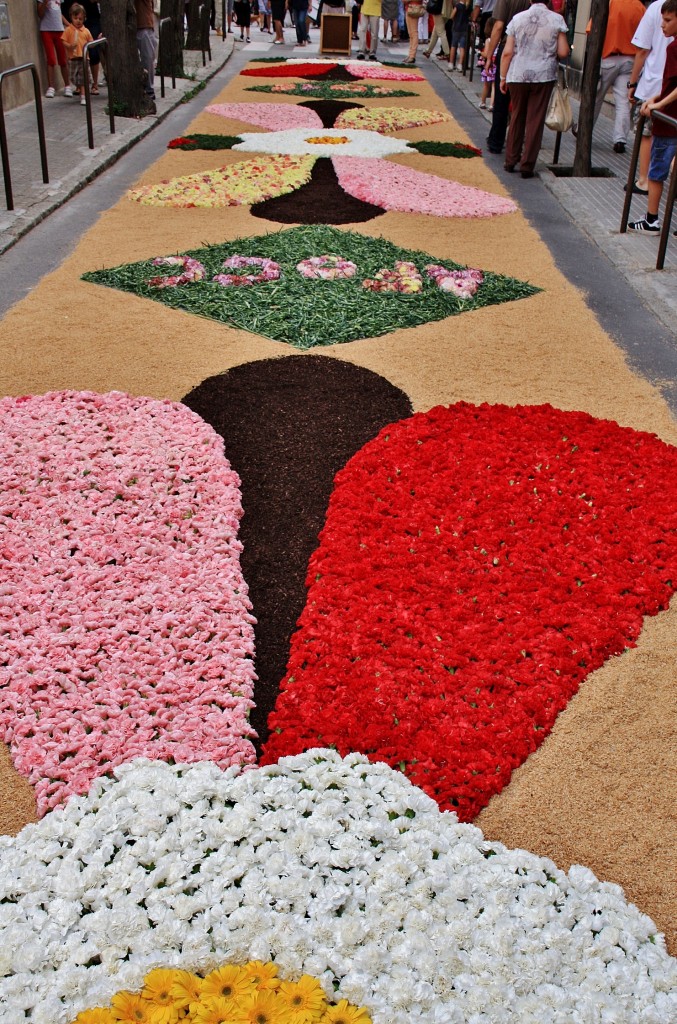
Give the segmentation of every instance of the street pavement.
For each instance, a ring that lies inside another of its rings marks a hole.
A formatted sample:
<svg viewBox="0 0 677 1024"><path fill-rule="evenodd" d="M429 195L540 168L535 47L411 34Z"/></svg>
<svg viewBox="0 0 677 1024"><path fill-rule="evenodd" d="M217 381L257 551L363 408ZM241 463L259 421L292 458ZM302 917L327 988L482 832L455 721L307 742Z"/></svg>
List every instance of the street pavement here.
<svg viewBox="0 0 677 1024"><path fill-rule="evenodd" d="M550 168L555 136L546 130L537 179L526 181L503 170L503 157L486 152L486 138L491 114L479 110L480 76L477 70L472 81L440 62L419 57L419 65L476 144L483 149L487 160L550 246L562 270L587 293L592 307L638 369L660 386L677 411L677 239L671 233L664 271L655 271L658 238L619 232L630 154L613 153L610 115L604 111L594 132L593 164L609 168L612 176L584 178L557 177ZM0 254L8 250L23 236L114 163L174 111L195 87L225 69L211 86L212 90L232 69L226 63L234 55L233 72L252 56L314 56L319 49L319 31L311 29L312 44L302 49L292 44L293 30L287 27L285 47L273 47L272 38L252 26L252 44L244 46L233 36L211 35L212 61L203 67L200 53L185 54L190 78L178 80L176 90L166 79L166 96L162 100L157 80L157 114L139 121L117 118L115 135L109 135L105 86L94 100L94 150L88 150L84 106L62 96L43 100L50 172L50 184L42 184L33 104L28 104L6 114L15 209L6 212L0 195ZM379 57L385 60L405 59L406 45L379 45ZM570 133L563 137L559 164L572 164L575 141ZM644 215L646 200L634 196L630 218Z"/></svg>

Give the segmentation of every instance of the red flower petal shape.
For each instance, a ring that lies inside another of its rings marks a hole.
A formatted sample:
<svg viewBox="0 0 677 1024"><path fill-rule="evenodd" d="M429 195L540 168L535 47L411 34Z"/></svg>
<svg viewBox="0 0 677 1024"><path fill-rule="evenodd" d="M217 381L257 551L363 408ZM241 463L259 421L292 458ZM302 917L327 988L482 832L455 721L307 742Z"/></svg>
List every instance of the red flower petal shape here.
<svg viewBox="0 0 677 1024"><path fill-rule="evenodd" d="M291 63L272 66L268 65L250 66L240 72L241 76L258 77L275 77L320 78L335 70L339 66L328 62L323 64L317 63Z"/></svg>
<svg viewBox="0 0 677 1024"><path fill-rule="evenodd" d="M585 415L543 407L473 406L463 403L447 408L440 407L387 427L355 456L337 476L318 550L309 562L307 603L292 641L288 671L272 716L263 763L316 746L335 746L342 755L356 750L400 768L445 808L454 808L465 821L473 818L550 731L556 718L589 673L636 641L644 617L666 607L677 583L677 450L655 437Z"/></svg>

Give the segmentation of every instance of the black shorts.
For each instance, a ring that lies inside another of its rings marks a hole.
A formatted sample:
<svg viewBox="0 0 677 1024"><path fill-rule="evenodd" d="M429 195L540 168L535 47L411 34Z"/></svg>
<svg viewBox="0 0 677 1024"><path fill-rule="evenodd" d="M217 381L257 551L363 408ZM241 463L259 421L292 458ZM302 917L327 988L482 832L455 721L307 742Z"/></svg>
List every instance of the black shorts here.
<svg viewBox="0 0 677 1024"><path fill-rule="evenodd" d="M284 0L272 0L271 5L271 9L273 20L276 21L284 22L285 14L285 7Z"/></svg>

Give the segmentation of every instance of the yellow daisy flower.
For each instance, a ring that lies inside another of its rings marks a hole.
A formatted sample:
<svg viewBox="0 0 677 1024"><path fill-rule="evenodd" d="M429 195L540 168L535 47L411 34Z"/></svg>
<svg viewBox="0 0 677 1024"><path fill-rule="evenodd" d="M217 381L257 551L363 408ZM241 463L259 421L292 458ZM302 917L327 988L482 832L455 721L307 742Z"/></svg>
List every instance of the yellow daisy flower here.
<svg viewBox="0 0 677 1024"><path fill-rule="evenodd" d="M277 996L275 992L268 990L264 990L259 992L253 997L239 1004L232 1018L233 1024L290 1024L290 1016L289 1008Z"/></svg>
<svg viewBox="0 0 677 1024"><path fill-rule="evenodd" d="M342 999L338 1004L328 1006L321 1019L321 1024L371 1024L371 1020L366 1009L362 1007L357 1007L349 1003L346 999Z"/></svg>
<svg viewBox="0 0 677 1024"><path fill-rule="evenodd" d="M106 1008L92 1008L79 1013L73 1024L116 1024L116 1019L110 1009Z"/></svg>
<svg viewBox="0 0 677 1024"><path fill-rule="evenodd" d="M238 999L246 996L255 991L255 986L251 977L247 975L242 967L231 965L227 965L210 972L204 979L201 991L202 997L213 996L228 999Z"/></svg>
<svg viewBox="0 0 677 1024"><path fill-rule="evenodd" d="M175 1006L181 1009L186 1009L200 1000L203 987L203 979L196 975L188 971L176 969L172 972L173 976L173 980L171 988L171 995Z"/></svg>
<svg viewBox="0 0 677 1024"><path fill-rule="evenodd" d="M142 991L142 997L150 1002L155 1009L155 1017L154 1024L175 1024L179 1015L179 1008L176 1004L172 994L173 983L177 972L173 970L159 968L150 972L144 979L144 987Z"/></svg>
<svg viewBox="0 0 677 1024"><path fill-rule="evenodd" d="M113 996L111 1002L112 1006L113 1020L122 1024L155 1024L152 1015L155 1007L140 995L126 991L122 991Z"/></svg>
<svg viewBox="0 0 677 1024"><path fill-rule="evenodd" d="M280 981L277 976L277 966L272 962L265 963L259 960L248 962L242 969L252 979L259 990L276 989L280 986Z"/></svg>
<svg viewBox="0 0 677 1024"><path fill-rule="evenodd" d="M192 1005L190 1019L193 1024L231 1024L234 1019L234 1014L239 1007L232 999L226 999L219 997L203 997L202 1002Z"/></svg>
<svg viewBox="0 0 677 1024"><path fill-rule="evenodd" d="M308 975L304 975L296 982L280 982L279 996L295 1014L300 1014L302 1019L306 1021L316 1021L321 1017L327 1006L327 1001L323 990L318 980Z"/></svg>

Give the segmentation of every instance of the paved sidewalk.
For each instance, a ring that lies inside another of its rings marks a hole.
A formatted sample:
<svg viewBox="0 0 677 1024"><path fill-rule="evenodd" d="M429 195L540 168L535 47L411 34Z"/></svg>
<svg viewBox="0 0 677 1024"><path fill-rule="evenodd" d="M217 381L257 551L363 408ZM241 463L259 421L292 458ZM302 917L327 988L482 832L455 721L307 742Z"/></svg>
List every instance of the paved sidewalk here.
<svg viewBox="0 0 677 1024"><path fill-rule="evenodd" d="M23 235L122 156L132 146L147 134L202 83L207 81L221 69L233 53L234 37L230 35L224 40L213 32L210 37L212 58L203 68L201 51L184 51L184 69L188 77L176 80L176 89L172 88L171 78L165 79L165 99L160 98L160 78L155 81L157 114L140 119L115 118L115 134L110 135L106 86L102 84L100 95L92 98L94 150L88 148L85 106L58 93L54 99L43 98L42 104L45 128L50 183L43 183L34 102L7 112L6 116L14 210L6 210L4 182L0 194L0 254L8 249Z"/></svg>
<svg viewBox="0 0 677 1024"><path fill-rule="evenodd" d="M631 138L625 154L614 154L612 128L613 108L609 105L611 117L604 110L597 123L593 138L593 166L608 168L613 176L584 178L558 177L550 169L556 136L546 128L537 170L541 180L574 222L607 256L641 300L671 332L677 346L677 238L671 233L663 272L655 270L659 237L642 235L629 231L623 236L619 231L624 199L624 186L628 175L632 144ZM475 69L472 83L458 71L452 72L447 64L431 59L428 66L436 68L486 120L487 132L491 122L491 112L478 110L482 87L479 70ZM504 156L488 154L486 139L477 141L491 165L510 187L515 176L503 172ZM559 165L565 166L573 163L575 139L570 132L562 137ZM646 212L646 197L634 196L630 219L638 218ZM673 216L673 230L677 230L677 216ZM578 105L574 99L572 105L577 116ZM433 72L430 77L434 85L437 74Z"/></svg>

